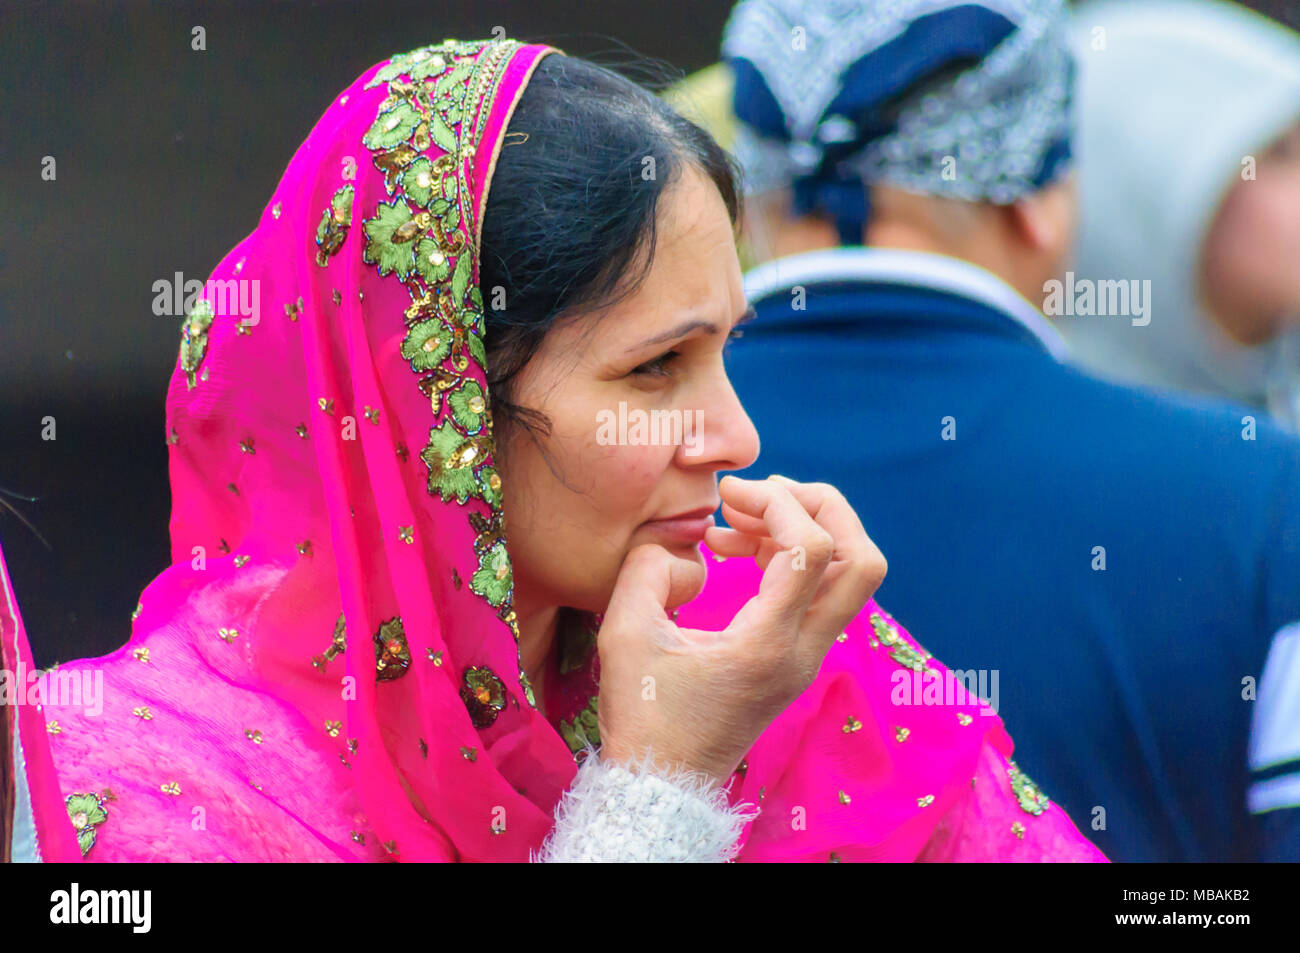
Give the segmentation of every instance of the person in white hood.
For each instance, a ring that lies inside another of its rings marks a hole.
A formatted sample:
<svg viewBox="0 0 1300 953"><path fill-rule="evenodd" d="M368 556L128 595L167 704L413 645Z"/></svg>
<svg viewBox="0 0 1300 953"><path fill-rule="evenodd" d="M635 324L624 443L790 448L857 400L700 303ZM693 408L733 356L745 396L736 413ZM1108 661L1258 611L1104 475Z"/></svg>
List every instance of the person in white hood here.
<svg viewBox="0 0 1300 953"><path fill-rule="evenodd" d="M1114 379L1217 396L1266 410L1287 428L1300 431L1300 35L1243 7L1206 0L1109 1L1079 5L1074 16L1071 41L1078 68L1076 92L1076 159L1082 203L1075 262L1058 323L1079 361ZM1135 291L1122 314L1107 313L1101 282L1119 282Z"/></svg>

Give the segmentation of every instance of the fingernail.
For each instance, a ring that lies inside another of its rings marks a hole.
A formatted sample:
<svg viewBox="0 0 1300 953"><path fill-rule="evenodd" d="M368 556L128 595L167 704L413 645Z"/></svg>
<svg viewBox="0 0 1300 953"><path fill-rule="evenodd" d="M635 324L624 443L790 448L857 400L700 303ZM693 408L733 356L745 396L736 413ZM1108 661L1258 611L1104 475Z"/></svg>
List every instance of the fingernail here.
<svg viewBox="0 0 1300 953"><path fill-rule="evenodd" d="M792 483L796 482L782 475L778 474L771 474L767 479L772 479L788 483Z"/></svg>

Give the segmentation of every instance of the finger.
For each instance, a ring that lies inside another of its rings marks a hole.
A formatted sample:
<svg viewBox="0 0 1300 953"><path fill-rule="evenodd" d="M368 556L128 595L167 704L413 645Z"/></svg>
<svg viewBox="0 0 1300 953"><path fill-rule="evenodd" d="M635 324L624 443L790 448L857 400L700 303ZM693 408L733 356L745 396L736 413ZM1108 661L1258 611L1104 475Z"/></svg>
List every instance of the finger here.
<svg viewBox="0 0 1300 953"><path fill-rule="evenodd" d="M720 481L719 489L734 509L762 521L777 550L765 568L756 602L757 610L779 631L790 633L796 632L833 552L833 541L825 530L817 525L788 490L775 481L748 481L729 476ZM793 565L796 553L800 559L800 565Z"/></svg>
<svg viewBox="0 0 1300 953"><path fill-rule="evenodd" d="M852 507L837 489L825 483L801 484L779 475L772 475L770 479L786 487L818 524L831 533L835 541L835 550L820 587L804 617L805 627L802 633L808 642L806 650L822 658L830 643L857 614L883 581L887 565L877 546L869 537Z"/></svg>
<svg viewBox="0 0 1300 953"><path fill-rule="evenodd" d="M780 483L797 499L817 524L827 530L836 542L837 556L843 554L857 554L865 551L869 538L864 527L852 506L835 487L824 483L799 483L779 475L771 475L769 479Z"/></svg>
<svg viewBox="0 0 1300 953"><path fill-rule="evenodd" d="M721 515L730 528L749 534L757 536L768 536L768 529L762 519L740 511L724 500L721 505Z"/></svg>
<svg viewBox="0 0 1300 953"><path fill-rule="evenodd" d="M706 530L705 543L715 555L723 557L749 557L754 559L765 571L771 559L780 549L775 542L765 535L761 537L739 532L728 527L711 527Z"/></svg>

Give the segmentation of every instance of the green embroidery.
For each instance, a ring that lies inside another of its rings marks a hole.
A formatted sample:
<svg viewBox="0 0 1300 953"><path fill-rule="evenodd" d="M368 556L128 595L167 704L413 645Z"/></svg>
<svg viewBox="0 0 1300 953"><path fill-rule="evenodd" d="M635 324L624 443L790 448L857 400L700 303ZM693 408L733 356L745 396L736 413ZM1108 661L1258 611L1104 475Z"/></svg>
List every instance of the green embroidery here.
<svg viewBox="0 0 1300 953"><path fill-rule="evenodd" d="M470 581L471 591L483 596L492 606L499 606L511 592L513 583L512 569L504 541L498 541L479 556L479 567L473 574Z"/></svg>
<svg viewBox="0 0 1300 953"><path fill-rule="evenodd" d="M504 684L498 676L487 667L471 667L465 670L460 695L470 714L473 724L478 728L485 728L494 723L500 711L504 709L506 702L506 692Z"/></svg>
<svg viewBox="0 0 1300 953"><path fill-rule="evenodd" d="M351 226L354 191L353 185L345 185L338 190L332 198L330 206L324 210L316 235L317 252L316 263L323 267L329 258L339 251Z"/></svg>
<svg viewBox="0 0 1300 953"><path fill-rule="evenodd" d="M364 223L363 261L402 281L412 301L405 313L406 332L400 350L429 400L435 422L420 456L428 469L428 492L460 506L475 498L487 505L489 517L471 511L468 516L476 532L474 548L480 564L470 580L470 589L491 605L518 641L518 625L512 605L513 577L506 547L500 477L493 463L493 427L487 388L472 376L476 369L486 381L482 293L475 285L474 214L469 163L480 139L501 67L521 45L516 42L445 42L396 56L366 84L366 89L386 85L387 94L362 140L383 176L389 200L380 202ZM521 666L518 677L530 705L536 706L532 689Z"/></svg>
<svg viewBox="0 0 1300 953"><path fill-rule="evenodd" d="M104 801L100 796L92 793L69 794L65 800L68 815L77 833L77 838L83 857L93 847L96 841L98 825L104 822L108 816Z"/></svg>
<svg viewBox="0 0 1300 953"><path fill-rule="evenodd" d="M207 333L215 316L213 306L208 300L200 298L191 309L183 325L180 355L181 364L186 373L188 389L193 389L196 385L196 374L206 352L208 341Z"/></svg>
<svg viewBox="0 0 1300 953"><path fill-rule="evenodd" d="M1043 813L1050 805L1049 799L1033 781L1019 769L1014 761L1009 761L1008 773L1012 790L1018 800L1020 807L1026 812L1037 816Z"/></svg>
<svg viewBox="0 0 1300 953"><path fill-rule="evenodd" d="M382 623L373 638L375 649L377 678L381 681L393 680L405 674L410 665L411 657L401 617L395 617Z"/></svg>
<svg viewBox="0 0 1300 953"><path fill-rule="evenodd" d="M918 671L923 670L932 656L914 648L898 633L897 629L878 612L874 612L868 617L874 632L880 643L890 648L890 657L902 666Z"/></svg>
<svg viewBox="0 0 1300 953"><path fill-rule="evenodd" d="M559 732L574 755L583 750L588 744L595 746L600 745L600 738L598 722L598 695L593 695L585 708L570 720L559 722Z"/></svg>

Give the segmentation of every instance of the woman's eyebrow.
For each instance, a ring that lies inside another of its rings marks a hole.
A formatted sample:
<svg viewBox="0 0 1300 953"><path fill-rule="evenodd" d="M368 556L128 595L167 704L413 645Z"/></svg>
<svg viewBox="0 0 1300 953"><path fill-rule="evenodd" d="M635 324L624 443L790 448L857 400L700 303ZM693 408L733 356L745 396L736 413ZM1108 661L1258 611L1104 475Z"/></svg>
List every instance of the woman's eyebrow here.
<svg viewBox="0 0 1300 953"><path fill-rule="evenodd" d="M716 324L700 319L693 319L684 322L666 331L645 340L627 349L629 353L672 340L680 338L699 328L704 328L709 335L720 333L720 329ZM756 312L753 306L749 305L743 315L734 325L738 326L752 320L756 317Z"/></svg>

